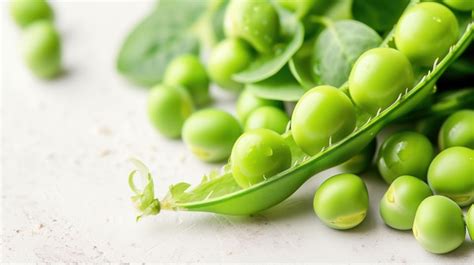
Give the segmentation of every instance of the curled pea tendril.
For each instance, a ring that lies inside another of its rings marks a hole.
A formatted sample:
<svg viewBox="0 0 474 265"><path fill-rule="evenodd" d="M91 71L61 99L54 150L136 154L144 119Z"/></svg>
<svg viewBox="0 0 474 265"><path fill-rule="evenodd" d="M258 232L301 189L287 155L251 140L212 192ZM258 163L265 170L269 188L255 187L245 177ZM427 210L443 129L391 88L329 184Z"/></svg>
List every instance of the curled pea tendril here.
<svg viewBox="0 0 474 265"><path fill-rule="evenodd" d="M135 205L135 207L142 213L136 217L136 221L138 221L144 216L151 215L155 215L159 213L161 209L160 201L154 197L154 184L153 179L150 173L148 168L141 162L135 159L130 159L137 169L132 171L129 175L128 183L129 182L130 189L136 194L130 198ZM137 188L134 181L137 174L138 173L145 178L146 183L143 189Z"/></svg>

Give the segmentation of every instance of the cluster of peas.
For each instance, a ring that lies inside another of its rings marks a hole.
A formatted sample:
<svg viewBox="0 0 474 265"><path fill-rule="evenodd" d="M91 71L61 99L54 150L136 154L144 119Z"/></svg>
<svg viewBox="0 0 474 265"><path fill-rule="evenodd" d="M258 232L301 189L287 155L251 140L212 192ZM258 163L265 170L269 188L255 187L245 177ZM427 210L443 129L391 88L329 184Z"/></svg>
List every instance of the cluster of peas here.
<svg viewBox="0 0 474 265"><path fill-rule="evenodd" d="M27 65L35 75L41 78L49 79L58 75L62 71L61 60L61 44L60 37L54 25L53 20L54 16L53 11L49 5L45 0L12 0L10 6L10 13L17 25L24 29L22 40L22 51L24 59Z"/></svg>
<svg viewBox="0 0 474 265"><path fill-rule="evenodd" d="M315 155L355 131L358 108L374 117L395 102L399 96L414 86L415 80L412 64L422 67L431 67L436 60L443 57L457 40L459 33L457 20L451 10L438 3L421 3L408 10L399 21L395 34L396 48L374 48L362 54L355 63L349 77L349 96L335 87L323 85L307 91L297 103L291 117L291 131L287 130L289 118L284 110L282 102L258 98L248 91L242 91L237 101L237 118L221 110L207 107L194 113L195 108L205 107L211 100L209 93L209 78L222 88L239 92L244 86L232 79L232 75L248 67L255 54L268 52L274 43L279 30L278 13L268 1L234 0L227 7L224 26L227 38L217 45L211 53L206 68L195 55L184 55L174 59L167 68L163 82L152 89L149 96L148 109L152 123L163 134L172 138L182 137L187 146L199 159L209 162L218 162L230 158L231 170L236 183L245 189L290 168L292 160L289 144L282 134L289 134L299 148L309 155ZM439 147L443 151L436 156L432 144L424 135L414 132L400 132L389 137L380 148L377 163L380 174L390 186L380 203L380 213L387 226L402 230L412 229L417 240L430 252L445 253L457 248L464 240L466 227L460 206L468 206L474 202L474 127L474 110L463 110L454 114L446 120L439 133ZM355 227L365 219L369 203L367 189L362 179L355 174L362 172L371 164L377 144L373 141L359 154L340 166L346 173L331 177L317 189L314 199L314 209L318 217L328 226L337 229L347 229ZM466 219L472 238L474 230L474 211L471 207ZM293 1L278 1L285 7L295 12L303 12L301 6L292 6ZM455 7L456 1L445 1ZM245 24L253 20L252 28Z"/></svg>
<svg viewBox="0 0 474 265"><path fill-rule="evenodd" d="M278 14L273 5L267 1L231 0L225 16L225 30L227 38L216 46L210 55L206 68L195 55L184 55L174 59L167 68L163 82L152 89L149 96L148 111L152 123L162 134L171 138L182 137L189 149L202 161L217 162L230 158L231 170L237 184L243 188L248 188L291 167L292 157L288 143L281 135L287 131L289 119L282 102L258 98L248 91L242 91L237 102L237 118L221 110L208 108L197 111L210 103L209 87L210 79L223 88L233 91L240 91L244 85L233 80L232 76L248 67L257 54L269 53L277 41L280 28ZM380 213L387 226L402 230L412 229L416 238L426 250L436 253L445 253L457 248L464 240L466 223L471 237L474 238L474 134L474 110L462 110L450 116L441 127L438 141L441 152L436 156L432 144L424 135L413 132L400 132L389 137L381 146L377 160L377 166L382 177L390 186L380 202ZM399 96L413 86L415 81L412 64L422 67L430 67L436 59L443 57L459 35L457 20L453 13L442 4L425 2L412 7L399 21L395 34L396 48L378 48L367 51L358 58L349 76L349 96L333 86L319 86L308 91L297 103L291 117L291 135L296 145L309 155L314 155L347 136L356 129L356 107L375 116L395 102ZM61 48L59 35L52 22L53 12L45 0L12 0L10 13L18 25L24 28L23 53L28 66L38 77L51 78L61 71ZM314 211L324 223L335 229L347 229L357 226L365 219L369 204L367 188L361 178L351 173L332 176L317 189L314 199ZM365 170L372 160L376 145L374 141L359 154L341 165L343 170L357 174ZM314 1L298 1L279 0L282 6L302 16L308 11ZM460 10L473 10L472 2L457 0L444 0L447 5ZM471 205L464 222L461 207Z"/></svg>

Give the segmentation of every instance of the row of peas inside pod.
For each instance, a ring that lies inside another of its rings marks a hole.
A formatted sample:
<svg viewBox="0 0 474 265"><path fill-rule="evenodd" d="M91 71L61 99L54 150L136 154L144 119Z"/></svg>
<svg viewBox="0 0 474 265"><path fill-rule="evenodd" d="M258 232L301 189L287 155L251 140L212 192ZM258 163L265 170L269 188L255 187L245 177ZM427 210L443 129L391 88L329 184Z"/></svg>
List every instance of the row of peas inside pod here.
<svg viewBox="0 0 474 265"><path fill-rule="evenodd" d="M61 51L61 42L59 34L54 24L54 15L51 6L44 0L12 0L10 4L10 13L15 23L23 30L22 35L22 40L21 50L26 64L34 75L43 79L51 79L56 77L62 72Z"/></svg>
<svg viewBox="0 0 474 265"><path fill-rule="evenodd" d="M314 156L343 140L357 130L357 119L360 114L376 117L392 106L416 84L417 74L414 69L430 67L445 56L459 37L459 25L456 17L450 9L441 3L425 2L411 6L401 17L394 30L394 46L369 49L358 57L349 73L347 91L328 85L319 85L305 92L289 116L282 101L260 98L247 89L243 90L244 85L232 77L248 67L258 54L268 53L277 41L280 24L275 6L266 1L232 0L226 9L224 23L226 38L211 51L206 67L196 55L187 54L176 58L167 66L162 83L151 89L148 105L149 115L153 124L162 134L171 138L182 138L189 149L198 158L207 162L222 162L230 158L230 170L235 181L241 189L248 189L292 167L292 146L287 142L290 138L305 155ZM428 138L419 132L404 131L393 134L380 146L375 162L381 176L390 186L380 202L380 216L389 227L401 230L412 229L415 237L426 250L435 253L447 253L459 247L465 239L466 224L472 239L474 231L473 217L474 187L474 111L468 109L454 113L444 122L439 132L439 153ZM372 165L377 145L374 139L359 154L339 165L346 173L330 177L317 189L314 198L314 211L324 224L334 229L350 229L363 222L369 208L369 195L364 181L357 175ZM237 117L218 109L208 107L212 100L208 91L211 81L226 90L240 93L236 105ZM291 1L278 1L283 6L304 17L312 1L304 1L301 5ZM471 206L464 221L461 208ZM458 1L446 1L447 5L457 8ZM247 23L252 20L251 28Z"/></svg>

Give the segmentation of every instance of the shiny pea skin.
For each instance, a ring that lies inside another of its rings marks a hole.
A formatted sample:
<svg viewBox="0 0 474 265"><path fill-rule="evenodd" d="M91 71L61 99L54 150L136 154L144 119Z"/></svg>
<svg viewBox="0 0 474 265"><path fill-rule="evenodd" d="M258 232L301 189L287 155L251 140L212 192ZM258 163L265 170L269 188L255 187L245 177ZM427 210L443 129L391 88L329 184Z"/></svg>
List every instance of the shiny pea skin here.
<svg viewBox="0 0 474 265"><path fill-rule="evenodd" d="M468 232L469 235L472 241L474 241L474 206L472 203L471 205L467 213L466 212L465 220Z"/></svg>
<svg viewBox="0 0 474 265"><path fill-rule="evenodd" d="M388 107L396 101L400 94L412 88L414 84L414 75L412 67L406 56L397 50L390 48L374 48L363 53L356 61L351 71L349 78L349 93L355 104L367 112L374 115Z"/></svg>
<svg viewBox="0 0 474 265"><path fill-rule="evenodd" d="M355 109L350 100L345 94L336 88L329 86L318 86L306 92L297 103L293 112L291 125L293 137L297 145L306 153L312 155L316 154L329 145L334 144L348 135L355 129L356 119Z"/></svg>
<svg viewBox="0 0 474 265"><path fill-rule="evenodd" d="M331 177L323 182L320 187L316 190L313 203L315 213L323 223L332 228L344 230L352 228L360 224L365 218L368 210L369 202L368 192L365 184L360 177L352 174L346 174L346 173Z"/></svg>
<svg viewBox="0 0 474 265"><path fill-rule="evenodd" d="M184 122L192 113L194 109L194 106L190 96L186 89L182 87L165 85L160 84L152 88L149 93L148 100L148 115L152 124L160 133L169 138L178 138L181 136L181 132Z"/></svg>
<svg viewBox="0 0 474 265"><path fill-rule="evenodd" d="M242 133L241 127L238 121L230 114L222 110L210 108L198 111L193 114L185 121L182 132L182 136L185 143L192 153L201 160L207 162L219 162L227 159L230 155L235 142Z"/></svg>
<svg viewBox="0 0 474 265"><path fill-rule="evenodd" d="M401 176L394 180L381 200L379 211L384 223L391 227L400 230L408 230L412 228L417 208L424 199L432 195L432 192L429 186L421 180L412 176L404 175L406 176Z"/></svg>
<svg viewBox="0 0 474 265"><path fill-rule="evenodd" d="M240 120L242 124L245 124L249 115L255 110L261 107L265 106L269 106L277 108L282 109L284 108L283 103L280 101L265 99L255 96L253 93L246 89L240 94L236 104L236 110L238 119Z"/></svg>
<svg viewBox="0 0 474 265"><path fill-rule="evenodd" d="M276 42L280 31L279 16L273 5L267 0L261 0L257 1L253 0L231 0L227 7L224 20L224 29L227 37L240 38L249 43L256 50L261 53L268 53L272 51L273 46Z"/></svg>
<svg viewBox="0 0 474 265"><path fill-rule="evenodd" d="M257 129L245 133L239 138L232 149L231 160L231 170L235 180L241 188L246 188L261 182L285 170L291 166L291 154L289 146L280 135L273 131L266 129Z"/></svg>
<svg viewBox="0 0 474 265"><path fill-rule="evenodd" d="M427 171L434 156L434 150L432 144L426 136L415 132L403 131L394 134L387 138L382 145L377 160L377 165L379 172L385 181L389 184L393 182L398 177L404 175L410 175L418 178L422 180L426 180Z"/></svg>
<svg viewBox="0 0 474 265"><path fill-rule="evenodd" d="M446 196L450 198L461 206L466 206L472 204L474 201L474 150L464 147L451 147L444 150L435 157L429 166L428 175L428 183L435 194L438 194Z"/></svg>
<svg viewBox="0 0 474 265"><path fill-rule="evenodd" d="M447 119L443 124L439 132L438 139L439 146L441 150L445 149L449 147L458 146L462 146L474 149L474 110L462 110L456 112L447 118Z"/></svg>
<svg viewBox="0 0 474 265"><path fill-rule="evenodd" d="M222 88L232 91L240 91L244 85L231 79L233 75L246 69L254 58L253 52L249 46L243 41L239 39L231 38L222 41L211 51L208 62L208 73L212 80L213 81Z"/></svg>
<svg viewBox="0 0 474 265"><path fill-rule="evenodd" d="M337 167L345 173L359 174L367 170L371 166L375 153L377 144L375 139L368 144L362 151Z"/></svg>
<svg viewBox="0 0 474 265"><path fill-rule="evenodd" d="M53 20L53 12L49 4L44 0L10 0L10 13L15 22L21 27L25 27L36 21L43 20Z"/></svg>
<svg viewBox="0 0 474 265"><path fill-rule="evenodd" d="M427 251L437 254L442 254L447 253L459 247L463 242L465 238L466 230L462 212L460 208L455 202L444 196L435 195L427 198L420 204L416 212L413 227L413 233L416 239L422 246Z"/></svg>
<svg viewBox="0 0 474 265"><path fill-rule="evenodd" d="M464 11L469 11L474 9L474 1L470 0L443 0L444 3L450 7L457 10Z"/></svg>
<svg viewBox="0 0 474 265"><path fill-rule="evenodd" d="M61 43L59 35L51 21L42 20L30 24L24 31L22 35L22 51L25 62L32 72L38 77L48 79L55 77L61 72Z"/></svg>
<svg viewBox="0 0 474 265"><path fill-rule="evenodd" d="M279 134L283 134L286 130L289 120L288 115L281 109L270 106L263 106L251 112L245 123L245 131L249 131L254 129L263 128L272 130Z"/></svg>
<svg viewBox="0 0 474 265"><path fill-rule="evenodd" d="M438 57L440 60L448 51L451 45L455 43L459 35L459 31L457 19L450 9L441 4L433 2L424 2L415 5L403 14L396 27L395 36L395 42L396 46L402 53L406 55L413 64L430 67Z"/></svg>
<svg viewBox="0 0 474 265"><path fill-rule="evenodd" d="M197 56L190 54L186 54L174 58L167 67L164 76L164 82L165 84L182 86L188 90L193 100L197 106L202 106L207 104L210 102L209 87L209 80L204 65L199 60Z"/></svg>

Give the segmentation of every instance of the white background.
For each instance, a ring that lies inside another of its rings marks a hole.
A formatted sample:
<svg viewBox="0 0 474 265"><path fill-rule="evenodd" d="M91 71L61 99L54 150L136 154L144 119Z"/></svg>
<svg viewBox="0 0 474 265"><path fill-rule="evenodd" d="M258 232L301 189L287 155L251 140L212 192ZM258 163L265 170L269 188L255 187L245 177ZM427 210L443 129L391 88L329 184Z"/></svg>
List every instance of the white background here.
<svg viewBox="0 0 474 265"><path fill-rule="evenodd" d="M399 232L385 226L378 215L378 202L387 187L374 172L363 177L369 188L371 207L367 218L358 228L342 232L327 228L317 219L312 209L312 199L315 188L328 173L314 177L289 199L276 207L253 217L228 217L205 213L162 212L159 216L147 218L137 224L134 219L135 213L129 199L131 193L127 185L127 174L133 168L127 159L134 155L148 164L157 178L155 182L158 193L164 195L169 184L180 181L197 182L203 174L217 165L206 165L196 160L180 141L168 141L154 131L147 119L145 107L147 91L126 82L115 70L115 58L119 47L127 33L151 8L153 2L113 1L53 2L57 25L62 35L66 73L59 79L52 81L41 81L32 76L22 62L20 54L20 30L11 22L6 2L2 0L1 21L1 180L2 261L85 262L149 261L162 262L375 262L423 262L436 263L466 262L474 260L474 243L466 241L458 250L446 255L434 255L424 251L412 236L411 231ZM218 106L233 111L232 97L220 94Z"/></svg>

